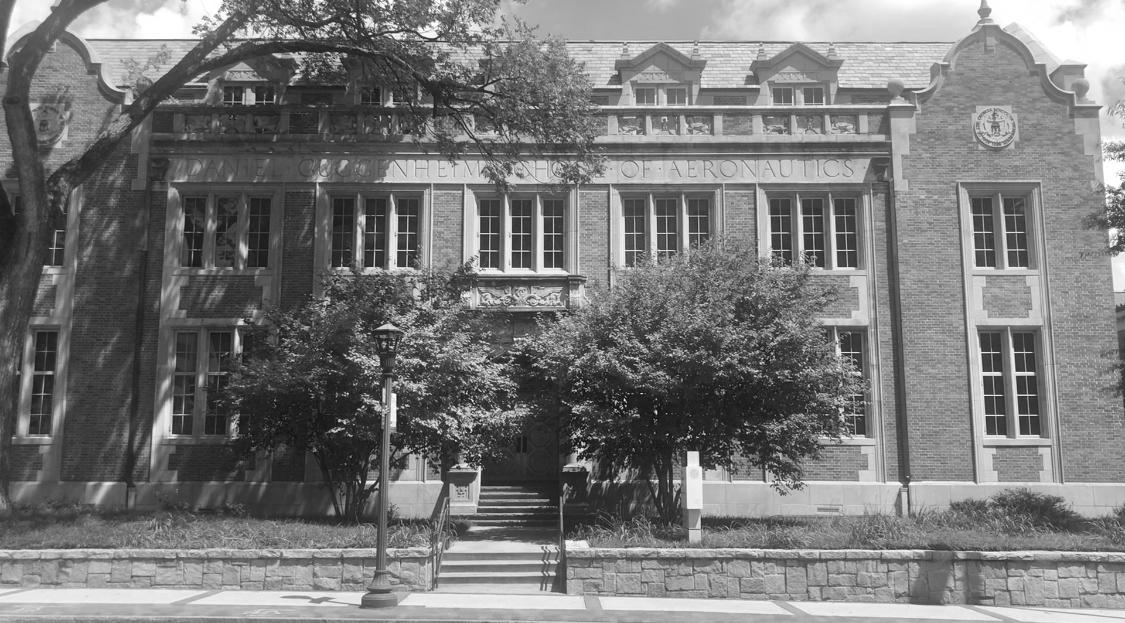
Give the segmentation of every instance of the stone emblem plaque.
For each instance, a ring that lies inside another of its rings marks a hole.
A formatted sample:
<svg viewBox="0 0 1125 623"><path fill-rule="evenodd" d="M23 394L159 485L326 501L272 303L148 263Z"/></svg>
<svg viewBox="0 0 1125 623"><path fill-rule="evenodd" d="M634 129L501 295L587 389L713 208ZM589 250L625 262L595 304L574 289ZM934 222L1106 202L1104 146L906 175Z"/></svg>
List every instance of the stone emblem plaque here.
<svg viewBox="0 0 1125 623"><path fill-rule="evenodd" d="M32 112L38 140L40 147L48 147L57 143L64 135L69 117L69 113L61 105L50 103L40 103Z"/></svg>
<svg viewBox="0 0 1125 623"><path fill-rule="evenodd" d="M978 141L987 148L999 149L1009 146L1014 140L1016 135L1017 123L1015 116L1008 107L994 106L978 107L973 120L974 133Z"/></svg>

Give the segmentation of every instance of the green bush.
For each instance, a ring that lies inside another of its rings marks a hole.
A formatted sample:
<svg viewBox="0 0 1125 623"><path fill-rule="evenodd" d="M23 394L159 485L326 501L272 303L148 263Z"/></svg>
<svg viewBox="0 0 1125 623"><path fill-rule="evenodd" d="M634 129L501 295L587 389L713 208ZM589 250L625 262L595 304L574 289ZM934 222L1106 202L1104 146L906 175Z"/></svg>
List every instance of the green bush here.
<svg viewBox="0 0 1125 623"><path fill-rule="evenodd" d="M997 515L1023 520L1034 527L1054 529L1071 529L1081 522L1081 518L1066 502L1062 497L1035 492L1025 488L1007 489L991 496L988 501L991 508Z"/></svg>

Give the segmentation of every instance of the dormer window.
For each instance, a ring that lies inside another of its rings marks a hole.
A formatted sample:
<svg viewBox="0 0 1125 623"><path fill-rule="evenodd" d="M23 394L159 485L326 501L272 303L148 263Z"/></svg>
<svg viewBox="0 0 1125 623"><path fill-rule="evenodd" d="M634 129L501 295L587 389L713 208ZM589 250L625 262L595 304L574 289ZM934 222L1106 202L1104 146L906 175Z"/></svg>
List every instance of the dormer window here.
<svg viewBox="0 0 1125 623"><path fill-rule="evenodd" d="M684 86L648 86L646 87L634 87L634 100L636 106L688 106L688 88Z"/></svg>
<svg viewBox="0 0 1125 623"><path fill-rule="evenodd" d="M257 86L253 88L254 100L254 105L263 105L276 103L276 92L273 86L264 85L262 86Z"/></svg>
<svg viewBox="0 0 1125 623"><path fill-rule="evenodd" d="M794 89L790 87L775 87L772 89L773 103L775 105L792 105L795 103L794 96Z"/></svg>
<svg viewBox="0 0 1125 623"><path fill-rule="evenodd" d="M824 86L806 86L802 87L786 86L771 86L772 105L792 105L803 106L822 105L826 104L825 90Z"/></svg>
<svg viewBox="0 0 1125 623"><path fill-rule="evenodd" d="M365 87L360 90L360 104L370 106L383 106L382 91L379 87Z"/></svg>
<svg viewBox="0 0 1125 623"><path fill-rule="evenodd" d="M244 104L244 97L245 87L241 86L225 86L223 89L223 98L222 102L224 106L239 106Z"/></svg>
<svg viewBox="0 0 1125 623"><path fill-rule="evenodd" d="M825 92L823 87L818 86L816 87L805 87L802 89L803 101L804 105L825 105Z"/></svg>

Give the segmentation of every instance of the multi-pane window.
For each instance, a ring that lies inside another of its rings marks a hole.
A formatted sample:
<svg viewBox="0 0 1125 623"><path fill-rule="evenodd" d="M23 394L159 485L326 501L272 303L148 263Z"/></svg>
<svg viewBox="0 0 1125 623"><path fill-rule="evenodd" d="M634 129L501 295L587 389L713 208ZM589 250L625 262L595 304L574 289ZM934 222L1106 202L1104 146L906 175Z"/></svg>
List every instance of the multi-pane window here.
<svg viewBox="0 0 1125 623"><path fill-rule="evenodd" d="M974 263L975 268L1032 268L1029 240L1029 216L1028 201L1026 195L1009 195L999 193L990 195L975 195L970 198Z"/></svg>
<svg viewBox="0 0 1125 623"><path fill-rule="evenodd" d="M376 194L361 193L357 195L338 195L331 198L330 265L335 268L383 269L417 267L419 256L421 197L415 194L392 193Z"/></svg>
<svg viewBox="0 0 1125 623"><path fill-rule="evenodd" d="M378 87L365 87L360 89L360 105L379 106L383 105L382 90Z"/></svg>
<svg viewBox="0 0 1125 623"><path fill-rule="evenodd" d="M220 403L222 392L227 386L233 367L237 350L238 333L232 328L183 331L175 332L172 391L171 434L176 435L226 436L232 433L234 423L227 408Z"/></svg>
<svg viewBox="0 0 1125 623"><path fill-rule="evenodd" d="M980 331L979 336L979 346L981 361L981 383L985 434L989 436L1011 436L1010 431L1014 431L1017 436L1042 437L1039 376L1039 364L1037 352L1038 334L1034 331L1003 329Z"/></svg>
<svg viewBox="0 0 1125 623"><path fill-rule="evenodd" d="M854 269L860 267L858 202L855 197L827 195L823 194L809 195L770 196L768 206L769 245L772 256L785 263L792 263L797 257L804 257L812 266L831 269Z"/></svg>
<svg viewBox="0 0 1125 623"><path fill-rule="evenodd" d="M795 103L794 96L794 90L790 87L773 87L771 90L773 105L791 105Z"/></svg>
<svg viewBox="0 0 1125 623"><path fill-rule="evenodd" d="M248 269L269 267L270 257L272 197L257 196L240 193L183 193L181 200L183 215L183 229L179 264L184 267Z"/></svg>
<svg viewBox="0 0 1125 623"><path fill-rule="evenodd" d="M808 105L821 105L825 104L825 93L823 87L804 87L802 90L803 100L803 104Z"/></svg>
<svg viewBox="0 0 1125 623"><path fill-rule="evenodd" d="M867 377L863 330L840 327L829 327L827 331L829 339L836 345L838 355L851 362L854 369L863 379ZM849 396L847 407L842 415L844 432L852 436L863 437L868 435L868 401L864 392L858 392Z"/></svg>
<svg viewBox="0 0 1125 623"><path fill-rule="evenodd" d="M22 348L15 359L15 369L14 390L12 394L18 419L14 433L18 435L39 436L50 435L52 431L55 400L59 334L57 330L34 330L32 334L30 356L25 358Z"/></svg>
<svg viewBox="0 0 1125 623"><path fill-rule="evenodd" d="M653 87L634 87L634 100L636 106L688 106L689 89L683 86L677 87Z"/></svg>
<svg viewBox="0 0 1125 623"><path fill-rule="evenodd" d="M252 91L254 96L254 105L260 105L272 104L276 103L276 91L273 86L265 85L253 87Z"/></svg>
<svg viewBox="0 0 1125 623"><path fill-rule="evenodd" d="M58 331L35 331L33 337L33 348L30 395L27 431L27 435L47 435L51 434L58 346Z"/></svg>
<svg viewBox="0 0 1125 623"><path fill-rule="evenodd" d="M222 103L227 106L242 105L244 102L245 90L245 86L225 86L223 89L223 98Z"/></svg>
<svg viewBox="0 0 1125 623"><path fill-rule="evenodd" d="M565 265L565 239L564 228L565 200L560 197L544 195L506 195L499 197L483 197L478 200L478 258L481 269L502 270L514 269L525 270L563 269Z"/></svg>
<svg viewBox="0 0 1125 623"><path fill-rule="evenodd" d="M712 198L681 194L651 194L640 196L625 196L622 203L625 266L636 266L651 257L664 258L705 242L712 236Z"/></svg>

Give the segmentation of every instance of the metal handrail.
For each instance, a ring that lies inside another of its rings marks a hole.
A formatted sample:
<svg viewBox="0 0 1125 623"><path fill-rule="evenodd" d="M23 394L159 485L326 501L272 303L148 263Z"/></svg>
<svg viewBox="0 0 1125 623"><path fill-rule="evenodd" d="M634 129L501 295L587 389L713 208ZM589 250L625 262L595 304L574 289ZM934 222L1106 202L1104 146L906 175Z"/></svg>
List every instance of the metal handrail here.
<svg viewBox="0 0 1125 623"><path fill-rule="evenodd" d="M442 489L437 519L431 537L431 557L433 561L432 574L432 588L438 588L441 563L446 545L446 527L449 523L450 507L448 492L448 483Z"/></svg>

